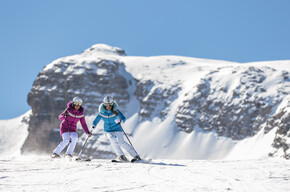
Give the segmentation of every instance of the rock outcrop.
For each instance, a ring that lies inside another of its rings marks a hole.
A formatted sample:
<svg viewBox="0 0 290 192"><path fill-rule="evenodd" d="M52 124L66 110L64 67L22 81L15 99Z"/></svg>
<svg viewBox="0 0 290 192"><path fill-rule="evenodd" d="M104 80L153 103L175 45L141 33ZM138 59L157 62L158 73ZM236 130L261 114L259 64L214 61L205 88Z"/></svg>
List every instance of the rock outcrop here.
<svg viewBox="0 0 290 192"><path fill-rule="evenodd" d="M239 140L254 136L262 130L266 133L276 128L276 136L273 142L273 150L269 156L281 155L286 158L290 158L290 129L290 106L289 102L290 84L289 72L285 70L278 70L274 67L236 64L215 66L214 64L205 66L205 60L193 60L201 63L193 69L194 75L204 72L200 79L192 78L196 82L191 82L190 74L187 78L173 74L180 68L179 73L186 73L194 63L187 59L178 57L176 62L168 58L162 57L163 69L149 64L155 57L142 66L145 71L128 70L127 57L124 50L101 44L95 45L78 55L71 56L58 59L45 67L38 75L28 96L28 102L32 109L32 115L29 121L29 135L22 149L22 153L33 152L51 153L52 149L61 141L58 130L60 122L57 116L66 108L66 103L76 96L83 98L87 116L92 116L97 114L98 107L105 95L113 95L124 113L130 108L132 114L138 114L138 122L151 121L154 117L164 121L170 113L175 115L173 121L179 131L190 133L196 129L200 129L205 132L214 132L221 137L228 137L234 140ZM98 130L88 144L83 153L96 158L112 158L113 154L109 144L102 131ZM160 78L150 78L152 70L160 70ZM80 130L80 139L76 151L80 148L86 136ZM167 68L172 69L173 75L161 75ZM138 103L133 106L127 106L132 100L133 96ZM136 63L145 61L137 57L133 59ZM169 80L176 77L174 81ZM137 63L134 67L138 68ZM187 87L192 84L191 88Z"/></svg>
<svg viewBox="0 0 290 192"><path fill-rule="evenodd" d="M96 115L100 103L102 102L104 95L113 95L117 100L119 105L122 107L128 103L130 96L127 90L128 86L127 79L119 72L124 70L125 65L112 57L115 55L125 55L124 51L118 48L111 47L104 45L100 45L89 48L79 55L59 59L46 66L39 74L34 82L31 90L28 95L28 103L32 109L32 116L29 123L29 135L22 149L22 153L31 152L50 152L60 140L59 133L54 129L59 127L60 122L57 116L66 108L66 104L76 96L82 97L84 101L85 111L86 115ZM103 58L104 52L107 58ZM93 60L89 57L93 55ZM97 54L101 54L99 58Z"/></svg>

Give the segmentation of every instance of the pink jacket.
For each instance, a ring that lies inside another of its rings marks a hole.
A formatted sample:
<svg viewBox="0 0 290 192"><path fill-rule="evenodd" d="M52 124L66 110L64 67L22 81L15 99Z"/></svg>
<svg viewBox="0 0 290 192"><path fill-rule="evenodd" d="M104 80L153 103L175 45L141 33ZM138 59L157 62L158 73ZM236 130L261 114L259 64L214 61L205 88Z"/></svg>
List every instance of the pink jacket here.
<svg viewBox="0 0 290 192"><path fill-rule="evenodd" d="M70 101L67 105L67 109L65 110L59 115L59 119L62 121L60 125L60 135L61 135L66 132L76 132L77 126L77 124L80 120L83 129L87 134L89 131L85 120L84 113L84 108L82 105L79 110L75 110L73 106L72 101Z"/></svg>

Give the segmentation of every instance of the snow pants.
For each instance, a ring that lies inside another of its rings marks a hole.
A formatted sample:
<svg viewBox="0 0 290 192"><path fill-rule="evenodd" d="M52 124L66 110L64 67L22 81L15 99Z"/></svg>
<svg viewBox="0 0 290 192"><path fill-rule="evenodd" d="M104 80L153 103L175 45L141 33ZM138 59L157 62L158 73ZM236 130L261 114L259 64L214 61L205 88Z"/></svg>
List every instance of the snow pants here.
<svg viewBox="0 0 290 192"><path fill-rule="evenodd" d="M65 147L69 144L68 148L67 149L66 154L72 155L73 152L75 148L76 144L78 140L78 136L76 132L66 132L62 134L63 141L57 146L53 152L54 153L58 154L59 155ZM70 140L71 138L71 142L70 144Z"/></svg>
<svg viewBox="0 0 290 192"><path fill-rule="evenodd" d="M124 155L124 153L121 148L121 147L125 149L132 157L135 157L137 155L133 147L125 141L123 135L125 134L122 132L106 132L106 135L108 139L109 139L113 149L118 156L123 155Z"/></svg>

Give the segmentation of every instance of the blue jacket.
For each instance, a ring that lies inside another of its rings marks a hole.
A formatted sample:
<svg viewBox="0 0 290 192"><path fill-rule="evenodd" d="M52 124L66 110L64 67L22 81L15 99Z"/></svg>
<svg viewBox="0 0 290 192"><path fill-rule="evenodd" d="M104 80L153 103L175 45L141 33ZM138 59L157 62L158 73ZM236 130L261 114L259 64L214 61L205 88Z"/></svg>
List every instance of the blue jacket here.
<svg viewBox="0 0 290 192"><path fill-rule="evenodd" d="M107 110L102 102L99 107L99 111L98 114L93 122L93 125L96 126L99 122L102 119L104 122L104 131L107 132L117 132L122 131L122 129L120 125L116 123L115 124L115 119L118 118L122 120L122 122L125 122L126 120L125 116L119 111L117 103L114 100L114 105L113 107L114 111L118 113L117 115L110 110Z"/></svg>

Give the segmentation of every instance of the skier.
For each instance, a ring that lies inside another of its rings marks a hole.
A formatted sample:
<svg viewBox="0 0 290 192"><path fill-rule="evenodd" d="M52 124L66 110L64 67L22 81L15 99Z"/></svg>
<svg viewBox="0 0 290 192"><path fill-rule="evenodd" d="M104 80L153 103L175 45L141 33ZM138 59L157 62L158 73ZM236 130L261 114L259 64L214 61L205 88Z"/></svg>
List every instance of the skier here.
<svg viewBox="0 0 290 192"><path fill-rule="evenodd" d="M59 119L62 121L60 125L60 134L63 140L59 145L55 148L51 157L54 158L59 158L62 151L65 147L69 144L65 155L71 158L78 139L78 136L76 131L77 127L77 124L80 120L83 129L88 136L91 136L92 134L88 129L85 119L84 114L84 107L82 106L83 102L81 98L79 97L75 97L74 99L67 104L67 108L59 115Z"/></svg>
<svg viewBox="0 0 290 192"><path fill-rule="evenodd" d="M124 123L126 120L125 116L120 112L118 108L118 104L115 102L111 96L107 96L103 99L103 103L99 105L99 107L98 114L93 122L92 127L94 129L101 119L104 121L104 128L105 134L109 140L111 144L113 149L118 157L120 161L128 161L121 147L125 149L133 158L133 161L137 160L141 160L140 156L138 155L132 146L127 143L124 139L123 134L124 134L120 124L122 122Z"/></svg>

